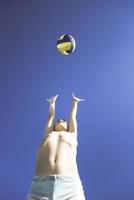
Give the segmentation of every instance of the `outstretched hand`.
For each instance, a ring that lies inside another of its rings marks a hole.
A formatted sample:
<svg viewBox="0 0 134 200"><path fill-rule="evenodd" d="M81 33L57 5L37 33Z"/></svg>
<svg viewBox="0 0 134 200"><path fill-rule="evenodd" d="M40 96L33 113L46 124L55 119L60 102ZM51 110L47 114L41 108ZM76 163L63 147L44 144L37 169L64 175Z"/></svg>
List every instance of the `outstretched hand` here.
<svg viewBox="0 0 134 200"><path fill-rule="evenodd" d="M53 96L49 99L45 99L50 103L56 103L54 102L58 99L56 98L60 95L57 94L56 96Z"/></svg>
<svg viewBox="0 0 134 200"><path fill-rule="evenodd" d="M54 96L52 96L52 97L48 99L49 98L46 99L50 104L55 103L59 95L58 94ZM73 92L72 95L73 100L78 101L76 102L85 101L85 99L81 99L75 96Z"/></svg>
<svg viewBox="0 0 134 200"><path fill-rule="evenodd" d="M78 101L76 102L85 101L85 99L80 99L75 96L73 92L72 95L73 100Z"/></svg>

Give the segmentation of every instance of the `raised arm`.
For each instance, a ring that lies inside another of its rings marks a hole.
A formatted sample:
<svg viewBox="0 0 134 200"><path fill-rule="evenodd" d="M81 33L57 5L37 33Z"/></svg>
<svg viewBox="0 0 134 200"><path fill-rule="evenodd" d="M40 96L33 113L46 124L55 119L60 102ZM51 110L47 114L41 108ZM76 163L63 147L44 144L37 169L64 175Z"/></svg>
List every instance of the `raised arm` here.
<svg viewBox="0 0 134 200"><path fill-rule="evenodd" d="M52 131L53 131L54 127L55 117L55 102L58 96L58 93L57 95L52 97L49 99L46 100L50 103L49 108L49 115L47 123L45 129L45 135L46 135Z"/></svg>
<svg viewBox="0 0 134 200"><path fill-rule="evenodd" d="M73 132L77 133L77 119L76 121L77 110L78 102L83 101L84 101L84 99L80 99L74 96L74 93L72 93L72 106L70 114L69 125L69 132Z"/></svg>

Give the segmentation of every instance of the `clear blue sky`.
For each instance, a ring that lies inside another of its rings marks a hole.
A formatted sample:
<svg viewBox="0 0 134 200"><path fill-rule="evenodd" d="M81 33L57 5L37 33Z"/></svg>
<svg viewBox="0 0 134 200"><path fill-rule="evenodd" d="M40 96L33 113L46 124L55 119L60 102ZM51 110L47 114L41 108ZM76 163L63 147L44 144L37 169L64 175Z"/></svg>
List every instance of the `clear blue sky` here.
<svg viewBox="0 0 134 200"><path fill-rule="evenodd" d="M56 106L56 118L63 117L68 120L71 107L72 91L78 97L87 99L79 104L77 117L78 123L78 148L77 161L87 200L134 200L134 0L86 0L50 1L52 0L12 1L5 1L0 1L0 85L1 89L0 108L1 112L0 119L1 125L0 156L1 160L0 171L0 199L5 200L9 199L22 200L26 198L35 167L36 153L39 144L43 136L44 127L47 121L48 115L48 102L44 100L53 95L59 94ZM57 38L62 34L70 34L76 39L76 49L74 53L69 56L61 56L56 49Z"/></svg>

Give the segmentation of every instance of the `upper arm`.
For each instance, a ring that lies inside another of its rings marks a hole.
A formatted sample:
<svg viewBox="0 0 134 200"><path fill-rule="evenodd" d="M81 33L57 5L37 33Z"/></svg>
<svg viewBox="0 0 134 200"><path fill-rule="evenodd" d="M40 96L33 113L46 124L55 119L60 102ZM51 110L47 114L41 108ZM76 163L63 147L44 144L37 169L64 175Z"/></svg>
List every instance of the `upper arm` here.
<svg viewBox="0 0 134 200"><path fill-rule="evenodd" d="M54 125L55 117L56 116L52 115L50 116L49 117L49 118L45 128L45 134L47 134L53 131L54 129Z"/></svg>
<svg viewBox="0 0 134 200"><path fill-rule="evenodd" d="M75 116L71 116L69 123L69 132L73 132L77 133L77 121Z"/></svg>

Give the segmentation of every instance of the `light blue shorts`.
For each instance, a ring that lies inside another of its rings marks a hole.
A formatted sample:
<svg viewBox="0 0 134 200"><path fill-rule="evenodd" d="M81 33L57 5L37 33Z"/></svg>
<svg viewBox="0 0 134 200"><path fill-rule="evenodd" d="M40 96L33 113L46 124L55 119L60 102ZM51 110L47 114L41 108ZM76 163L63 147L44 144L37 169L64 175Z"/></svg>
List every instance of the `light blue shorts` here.
<svg viewBox="0 0 134 200"><path fill-rule="evenodd" d="M83 187L80 178L78 177L63 175L50 175L48 176L34 176L32 180L30 189L28 195L28 199L26 200L85 200L85 197Z"/></svg>

